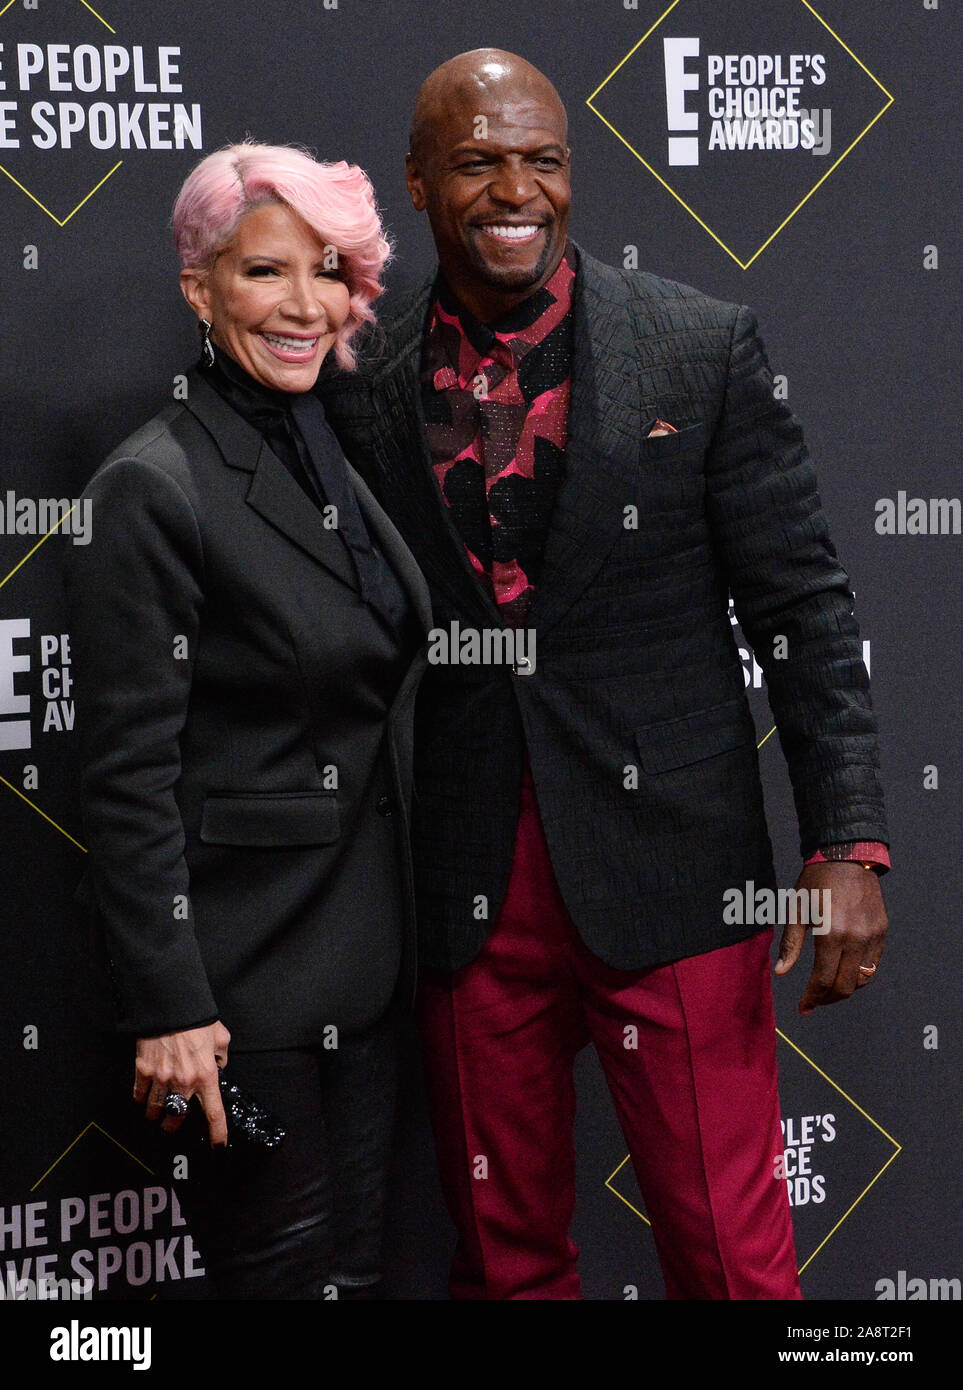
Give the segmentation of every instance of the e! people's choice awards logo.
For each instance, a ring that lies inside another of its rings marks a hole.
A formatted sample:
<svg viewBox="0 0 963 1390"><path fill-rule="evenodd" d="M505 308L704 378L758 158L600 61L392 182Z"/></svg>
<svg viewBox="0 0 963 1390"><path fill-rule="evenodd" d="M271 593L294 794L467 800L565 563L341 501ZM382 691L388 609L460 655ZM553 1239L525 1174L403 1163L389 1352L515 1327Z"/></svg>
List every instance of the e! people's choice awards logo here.
<svg viewBox="0 0 963 1390"><path fill-rule="evenodd" d="M182 46L169 42L169 34L139 32L135 43L118 34L106 16L83 0L0 0L0 172L60 226L65 225L121 167L127 152L202 149L202 109L187 93ZM155 24L171 27L165 14L138 16L139 31Z"/></svg>
<svg viewBox="0 0 963 1390"><path fill-rule="evenodd" d="M885 112L894 98L806 0L674 0L587 100L589 107L742 268L748 268Z"/></svg>

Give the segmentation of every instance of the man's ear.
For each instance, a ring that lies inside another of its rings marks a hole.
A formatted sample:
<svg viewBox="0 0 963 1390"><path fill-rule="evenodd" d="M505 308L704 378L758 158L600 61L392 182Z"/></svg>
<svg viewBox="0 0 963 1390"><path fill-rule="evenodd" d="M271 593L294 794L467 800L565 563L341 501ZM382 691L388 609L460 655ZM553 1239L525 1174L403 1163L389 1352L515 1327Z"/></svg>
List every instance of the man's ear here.
<svg viewBox="0 0 963 1390"><path fill-rule="evenodd" d="M182 292L187 301L199 318L210 319L210 293L207 276L199 270L186 268L181 270L179 278Z"/></svg>
<svg viewBox="0 0 963 1390"><path fill-rule="evenodd" d="M412 203L416 211L423 211L426 207L426 201L424 187L424 181L421 168L410 152L406 156L406 183Z"/></svg>

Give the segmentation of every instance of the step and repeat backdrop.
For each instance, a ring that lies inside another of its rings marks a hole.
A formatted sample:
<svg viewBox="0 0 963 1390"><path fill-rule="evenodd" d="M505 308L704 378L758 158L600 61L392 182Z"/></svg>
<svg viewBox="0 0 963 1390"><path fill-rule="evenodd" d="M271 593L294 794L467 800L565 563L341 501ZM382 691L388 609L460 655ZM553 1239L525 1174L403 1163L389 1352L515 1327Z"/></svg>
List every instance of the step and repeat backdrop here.
<svg viewBox="0 0 963 1390"><path fill-rule="evenodd" d="M96 1299L204 1298L204 1263L146 1127L129 1100L131 1055L105 1032L84 994L83 940L72 897L86 857L78 805L78 706L60 573L66 547L91 543L91 516L73 503L104 454L166 402L198 349L194 322L178 291L169 215L179 183L202 155L244 137L306 144L321 157L359 162L371 175L397 247L389 293L419 280L433 261L428 225L409 206L402 175L410 108L421 78L450 55L489 43L521 53L551 76L568 107L573 158L573 236L601 260L663 274L756 309L781 393L806 426L836 546L851 577L880 726L895 870L883 882L892 928L880 975L855 1001L799 1018L804 966L776 984L786 1167L806 1299L959 1300L963 1268L958 1233L960 977L961 480L952 396L960 371L954 291L958 249L955 82L960 41L956 5L942 0L527 0L456 6L417 0L243 0L199 6L186 0L0 0L0 264L2 275L0 510L0 801L3 937L0 1110L0 1299L45 1278L88 1282ZM665 1296L646 1216L599 1069L589 1052L579 1062L579 1200L574 1230L587 1298L658 1300ZM414 1030L407 1047L388 1239L389 1293L393 1299L443 1300L453 1237L438 1191ZM793 883L799 864L791 795L759 667L738 632L756 725L780 883Z"/></svg>

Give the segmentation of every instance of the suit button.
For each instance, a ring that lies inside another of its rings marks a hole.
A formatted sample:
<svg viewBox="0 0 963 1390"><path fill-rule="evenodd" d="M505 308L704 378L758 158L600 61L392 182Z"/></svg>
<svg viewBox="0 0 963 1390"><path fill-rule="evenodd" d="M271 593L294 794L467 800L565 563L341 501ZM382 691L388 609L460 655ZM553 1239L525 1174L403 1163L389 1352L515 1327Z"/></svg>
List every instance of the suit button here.
<svg viewBox="0 0 963 1390"><path fill-rule="evenodd" d="M381 815L386 817L391 815L393 811L393 806L391 798L386 795L382 795L378 800L376 806L377 812Z"/></svg>

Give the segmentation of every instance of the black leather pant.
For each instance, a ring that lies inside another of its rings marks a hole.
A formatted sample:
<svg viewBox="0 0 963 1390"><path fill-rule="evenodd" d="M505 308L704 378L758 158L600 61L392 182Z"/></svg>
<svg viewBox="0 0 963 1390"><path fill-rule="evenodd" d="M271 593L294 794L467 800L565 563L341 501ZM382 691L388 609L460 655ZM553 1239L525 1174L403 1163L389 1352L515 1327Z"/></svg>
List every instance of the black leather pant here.
<svg viewBox="0 0 963 1390"><path fill-rule="evenodd" d="M195 1106L174 1144L189 1159L188 1181L178 1184L179 1198L201 1253L216 1299L286 1299L377 1298L381 1276L381 1241L396 1083L397 1023L393 1008L376 1026L357 1036L340 1035L336 1051L320 1048L230 1053L226 1076L271 1112L287 1130L281 1145L272 1151L238 1146L213 1151L203 1137L207 1125Z"/></svg>

